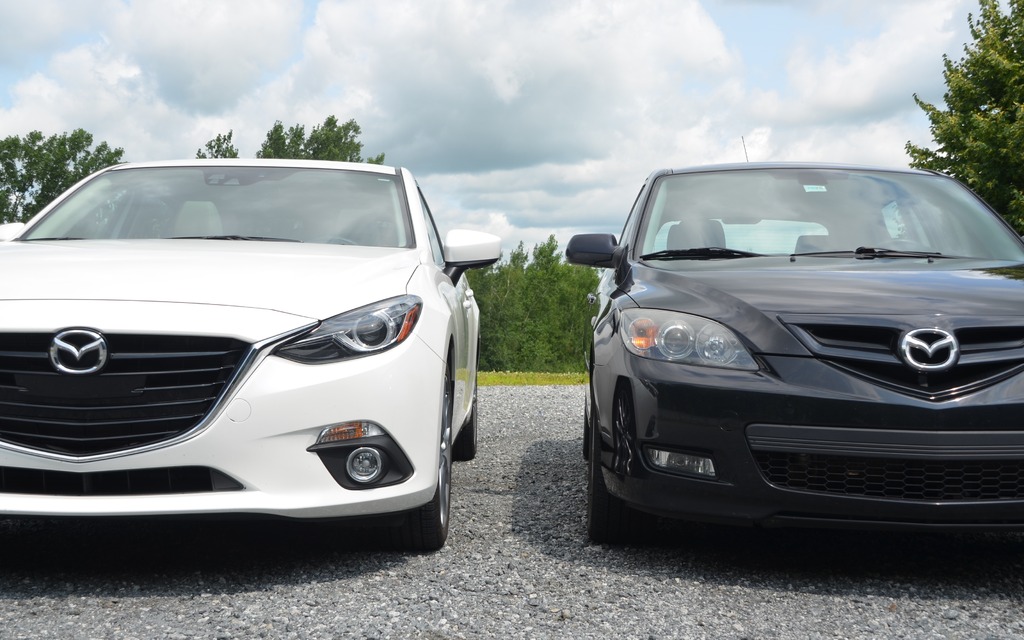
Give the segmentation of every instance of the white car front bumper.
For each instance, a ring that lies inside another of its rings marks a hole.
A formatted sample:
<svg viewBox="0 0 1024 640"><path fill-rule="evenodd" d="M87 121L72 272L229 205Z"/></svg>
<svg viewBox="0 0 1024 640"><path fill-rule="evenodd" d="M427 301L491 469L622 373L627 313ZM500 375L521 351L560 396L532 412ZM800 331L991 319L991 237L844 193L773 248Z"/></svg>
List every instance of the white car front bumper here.
<svg viewBox="0 0 1024 640"><path fill-rule="evenodd" d="M219 472L238 482L242 489L185 493L109 495L58 495L0 492L0 515L59 516L142 516L202 514L256 514L301 518L333 518L391 513L414 508L429 502L436 489L444 363L425 343L416 337L391 350L371 356L320 365L299 364L273 356L265 357L251 370L200 430L174 444L92 461L67 461L0 447L0 468L83 474L202 466ZM406 480L390 486L354 490L341 487L315 452L308 451L325 427L353 420L371 421L383 427L407 458L413 472Z"/></svg>

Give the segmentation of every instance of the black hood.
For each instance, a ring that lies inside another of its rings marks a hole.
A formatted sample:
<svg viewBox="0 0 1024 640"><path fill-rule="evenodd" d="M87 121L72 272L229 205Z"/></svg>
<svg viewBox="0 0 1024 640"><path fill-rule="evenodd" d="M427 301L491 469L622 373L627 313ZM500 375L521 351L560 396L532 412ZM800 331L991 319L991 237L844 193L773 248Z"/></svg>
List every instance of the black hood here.
<svg viewBox="0 0 1024 640"><path fill-rule="evenodd" d="M741 333L761 350L792 351L784 346L792 336L779 336L779 318L801 315L914 317L921 320L946 316L964 318L1020 317L1024 310L1024 265L943 260L932 263L907 260L837 260L832 258L802 257L791 263L786 259L755 260L757 264L743 267L743 260L711 262L663 262L656 268L636 264L636 280L647 285L628 288L629 296L641 307L675 310L718 319Z"/></svg>

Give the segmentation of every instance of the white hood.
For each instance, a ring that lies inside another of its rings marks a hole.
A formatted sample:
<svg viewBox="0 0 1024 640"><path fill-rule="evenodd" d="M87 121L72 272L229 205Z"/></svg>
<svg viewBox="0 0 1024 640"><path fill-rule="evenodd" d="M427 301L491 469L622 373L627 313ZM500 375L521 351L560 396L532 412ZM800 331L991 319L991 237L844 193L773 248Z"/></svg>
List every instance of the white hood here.
<svg viewBox="0 0 1024 640"><path fill-rule="evenodd" d="M9 242L0 245L0 326L7 330L92 326L105 331L118 330L117 324L138 331L143 320L158 332L227 332L253 341L275 335L379 300L405 293L408 281L420 262L417 250L275 242L203 240L166 240L104 241Z"/></svg>

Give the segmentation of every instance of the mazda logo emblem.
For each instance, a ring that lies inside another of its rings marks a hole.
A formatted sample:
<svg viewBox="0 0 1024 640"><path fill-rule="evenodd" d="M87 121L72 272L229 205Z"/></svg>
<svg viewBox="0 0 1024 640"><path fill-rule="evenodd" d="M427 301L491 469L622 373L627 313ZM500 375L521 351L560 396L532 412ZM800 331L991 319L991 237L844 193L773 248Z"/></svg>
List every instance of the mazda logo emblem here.
<svg viewBox="0 0 1024 640"><path fill-rule="evenodd" d="M956 338L950 333L944 330L931 328L932 329L919 329L907 332L901 337L899 345L900 355L905 363L920 372L938 372L945 371L953 367L959 359L960 351Z"/></svg>
<svg viewBox="0 0 1024 640"><path fill-rule="evenodd" d="M49 358L53 367L60 373L78 375L95 373L101 370L105 365L108 359L108 348L105 338L98 332L87 329L69 329L59 333L53 338L49 351Z"/></svg>

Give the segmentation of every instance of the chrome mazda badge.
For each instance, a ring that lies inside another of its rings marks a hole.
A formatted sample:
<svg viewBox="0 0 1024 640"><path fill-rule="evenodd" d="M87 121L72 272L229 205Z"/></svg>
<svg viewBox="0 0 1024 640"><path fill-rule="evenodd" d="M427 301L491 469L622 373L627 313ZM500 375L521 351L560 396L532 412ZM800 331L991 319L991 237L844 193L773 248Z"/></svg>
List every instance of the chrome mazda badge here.
<svg viewBox="0 0 1024 640"><path fill-rule="evenodd" d="M900 339L899 348L900 354L905 363L916 370L923 372L936 372L945 371L953 367L959 359L960 352L958 342L952 334L942 329L931 328L914 330L906 333Z"/></svg>
<svg viewBox="0 0 1024 640"><path fill-rule="evenodd" d="M103 368L108 358L108 348L105 338L98 332L86 329L69 329L59 333L53 338L49 351L49 358L52 365L58 372L66 374L89 374L97 372Z"/></svg>

